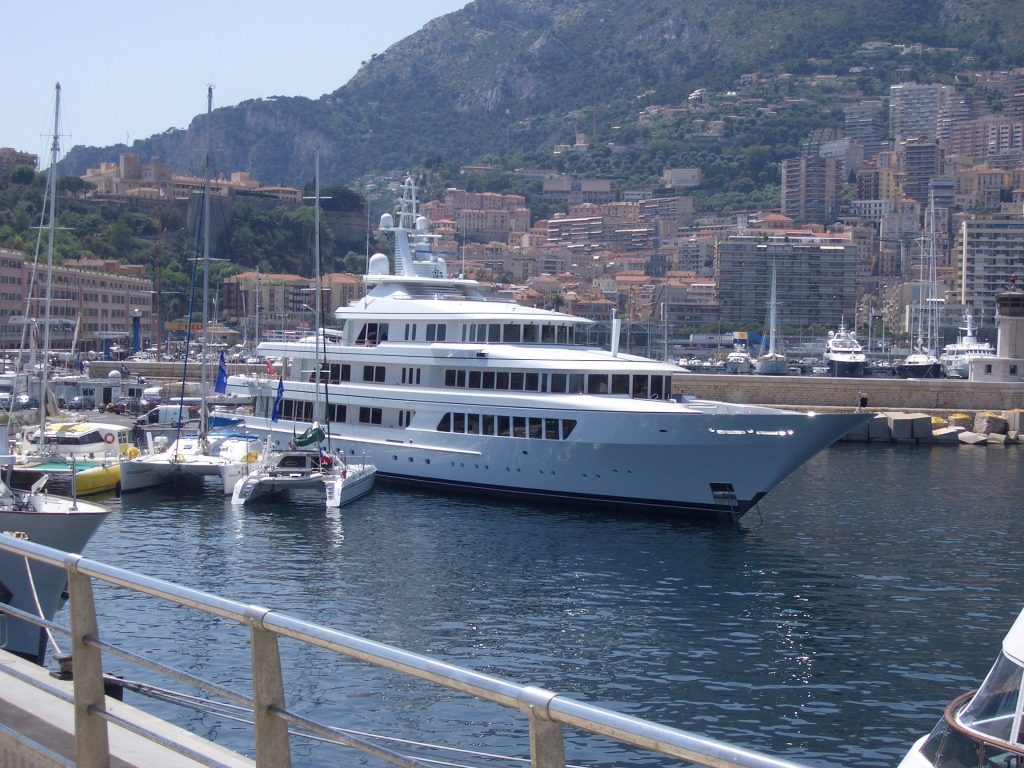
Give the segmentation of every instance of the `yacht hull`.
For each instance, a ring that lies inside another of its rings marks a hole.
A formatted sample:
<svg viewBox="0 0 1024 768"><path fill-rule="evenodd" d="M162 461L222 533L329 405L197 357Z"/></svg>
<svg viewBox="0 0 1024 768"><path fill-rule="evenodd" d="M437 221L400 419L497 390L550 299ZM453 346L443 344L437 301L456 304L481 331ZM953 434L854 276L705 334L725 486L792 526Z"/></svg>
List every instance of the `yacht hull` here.
<svg viewBox="0 0 1024 768"><path fill-rule="evenodd" d="M665 403L665 409L675 405L676 413L593 413L580 418L571 440L525 440L516 438L409 430L399 439L396 430L337 425L329 433L335 445L344 445L348 454L375 465L382 479L452 491L497 494L501 497L607 506L622 510L652 510L731 518L744 514L795 468L869 418L866 414L810 414L754 408L726 414L704 414L679 404ZM249 427L281 442L298 429L287 422L252 418Z"/></svg>
<svg viewBox="0 0 1024 768"><path fill-rule="evenodd" d="M76 510L71 510L69 499L43 494L29 496L27 507L0 510L0 531L41 545L68 552L81 553L90 538L109 513L100 505L79 501ZM24 558L0 551L0 590L7 605L51 620L63 603L67 580L63 569L32 561L28 569ZM0 648L41 664L45 654L45 635L39 627L6 615L0 615Z"/></svg>

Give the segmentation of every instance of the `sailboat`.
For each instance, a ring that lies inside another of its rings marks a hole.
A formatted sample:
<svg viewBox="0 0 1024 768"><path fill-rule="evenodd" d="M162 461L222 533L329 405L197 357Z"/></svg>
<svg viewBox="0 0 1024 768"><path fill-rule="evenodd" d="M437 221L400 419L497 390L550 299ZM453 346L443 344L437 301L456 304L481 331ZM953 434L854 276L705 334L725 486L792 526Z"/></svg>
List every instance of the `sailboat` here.
<svg viewBox="0 0 1024 768"><path fill-rule="evenodd" d="M787 375L789 371L786 358L781 349L777 326L777 295L776 268L773 261L772 270L772 277L769 308L768 339L767 346L762 354L757 359L755 365L755 373L763 375Z"/></svg>
<svg viewBox="0 0 1024 768"><path fill-rule="evenodd" d="M47 493L45 489L48 477L38 478L29 491L14 491L7 482L0 480L0 532L64 551L80 553L109 512L105 506ZM0 599L5 609L9 607L50 621L64 602L67 578L64 570L0 551ZM3 617L0 648L41 664L45 656L48 631L8 613ZM48 260L52 261L55 207L54 201L59 134L60 85L56 84L55 126L49 175L49 219ZM0 422L0 465L10 467L15 458L7 453L8 438L7 425Z"/></svg>
<svg viewBox="0 0 1024 768"><path fill-rule="evenodd" d="M326 340L320 322L322 311L322 299L320 265L320 182L318 149L315 163L314 256L315 298L313 310L315 317L314 329L317 351L316 370L312 379L315 383L313 410L313 424L299 436L294 437L286 450L276 449L273 438L268 437L262 458L251 466L247 475L236 483L232 496L232 505L240 506L258 497L283 491L309 489L324 490L326 508L336 509L368 493L374 485L377 470L374 464L349 462L343 453L337 456L330 451L330 438L320 425L319 418L326 416L326 384L330 372L325 370L319 351ZM321 444L326 440L328 446L326 451ZM325 384L321 399L321 384Z"/></svg>
<svg viewBox="0 0 1024 768"><path fill-rule="evenodd" d="M48 416L57 416L57 406L49 388L51 343L54 239L56 227L56 167L59 142L55 127L53 151L47 189L48 216L44 303L42 321L29 317L35 286L34 279L29 289L23 320L29 343L29 370L39 370L38 426L25 426L16 447L18 452L8 479L11 485L23 489L31 487L42 478L77 495L116 490L119 479L118 452L128 448L130 432L115 425L78 422L70 432L71 425L48 421ZM42 346L36 365L37 329L41 321L43 327ZM58 122L60 87L58 83L56 116Z"/></svg>
<svg viewBox="0 0 1024 768"><path fill-rule="evenodd" d="M169 444L159 438L153 439L144 453L121 460L121 492L132 492L190 479L201 480L207 477L219 477L224 495L231 495L237 481L247 473L248 465L256 461L260 453L254 449L254 438L228 433L210 435L207 402L207 360L208 302L210 172L211 151L208 143L204 172L203 207L201 216L203 241L202 263L203 267L202 322L204 336L201 340L201 389L200 426L198 435L182 435L179 427L176 439ZM208 120L212 114L212 85L208 90L207 110Z"/></svg>
<svg viewBox="0 0 1024 768"><path fill-rule="evenodd" d="M936 271L934 199L929 204L929 248L927 266L927 293L923 310L919 313L918 326L919 333L915 348L906 358L894 365L894 375L903 378L939 378L941 374L941 364L935 352L938 328L937 306L940 301L935 295L937 279Z"/></svg>

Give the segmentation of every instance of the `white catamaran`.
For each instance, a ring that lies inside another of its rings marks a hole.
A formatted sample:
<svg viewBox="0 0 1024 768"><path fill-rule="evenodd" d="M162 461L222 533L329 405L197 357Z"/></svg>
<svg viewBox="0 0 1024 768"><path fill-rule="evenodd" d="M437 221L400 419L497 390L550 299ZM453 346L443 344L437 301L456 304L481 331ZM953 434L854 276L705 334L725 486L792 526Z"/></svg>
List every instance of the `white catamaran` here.
<svg viewBox="0 0 1024 768"><path fill-rule="evenodd" d="M341 330L327 329L296 342L261 343L260 354L280 360L281 376L230 376L228 393L256 396L255 414L245 420L249 430L283 444L317 420L350 456L364 456L378 468L378 478L449 490L495 493L507 497L739 517L800 464L868 418L866 414L814 414L672 396L673 365L618 352L616 322L610 351L582 344L591 320L502 301L487 301L474 280L448 277L446 261L433 251L427 218L418 215L415 184L405 181L396 218L384 213L380 228L394 237L394 263L380 252L369 258L365 297L335 311ZM317 390L326 384L326 397L318 399Z"/></svg>

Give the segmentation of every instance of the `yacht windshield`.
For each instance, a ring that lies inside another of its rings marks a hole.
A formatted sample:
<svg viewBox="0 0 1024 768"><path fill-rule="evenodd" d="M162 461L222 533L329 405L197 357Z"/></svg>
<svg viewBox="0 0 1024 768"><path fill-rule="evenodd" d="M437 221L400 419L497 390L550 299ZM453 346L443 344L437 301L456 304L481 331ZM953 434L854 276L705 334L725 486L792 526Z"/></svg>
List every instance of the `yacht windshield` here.
<svg viewBox="0 0 1024 768"><path fill-rule="evenodd" d="M958 718L963 725L1004 742L1020 743L1020 733L1012 735L1012 727L1019 702L1021 686L1022 668L1004 655L1000 655L978 692L963 711Z"/></svg>

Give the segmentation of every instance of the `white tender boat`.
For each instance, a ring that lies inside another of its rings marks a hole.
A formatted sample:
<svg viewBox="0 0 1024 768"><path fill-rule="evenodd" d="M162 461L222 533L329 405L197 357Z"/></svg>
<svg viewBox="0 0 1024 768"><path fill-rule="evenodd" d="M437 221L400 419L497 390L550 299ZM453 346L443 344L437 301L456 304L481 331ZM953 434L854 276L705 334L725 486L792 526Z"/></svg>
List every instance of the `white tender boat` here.
<svg viewBox="0 0 1024 768"><path fill-rule="evenodd" d="M267 448L259 462L254 465L252 471L236 483L232 495L232 505L239 506L268 495L294 491L311 490L325 493L326 508L338 508L359 498L373 489L377 469L371 464L345 463L328 453L318 450L272 450L268 441Z"/></svg>
<svg viewBox="0 0 1024 768"><path fill-rule="evenodd" d="M900 763L899 768L962 768L966 766L1019 766L1024 764L1024 732L1021 725L1024 720L1024 699L1021 695L1024 672L1024 612L1023 610L1003 640L1001 652L978 690L959 696L947 706L942 717L930 734L919 739Z"/></svg>
<svg viewBox="0 0 1024 768"><path fill-rule="evenodd" d="M317 420L325 426L329 445L344 445L349 457L365 456L382 478L441 490L496 494L506 500L514 498L608 506L617 510L662 510L735 518L746 512L793 470L869 417L865 414L817 414L672 396L674 365L618 352L618 323L613 323L611 350L586 345L590 319L485 298L476 281L448 276L445 259L433 250L427 219L418 215L414 183L404 182L397 217L382 215L381 229L394 237L395 262L379 252L369 259L366 296L334 311L342 329L321 329L303 340L260 343L259 354L279 360L281 375L234 375L227 380L228 393L255 397L254 414L245 418L248 430L283 444Z"/></svg>

